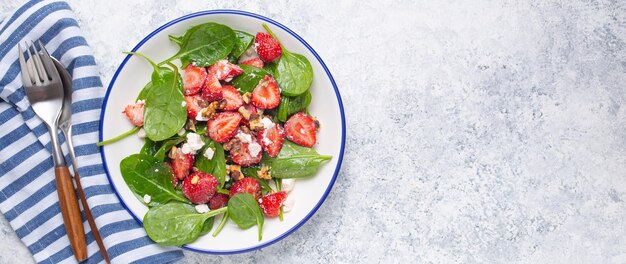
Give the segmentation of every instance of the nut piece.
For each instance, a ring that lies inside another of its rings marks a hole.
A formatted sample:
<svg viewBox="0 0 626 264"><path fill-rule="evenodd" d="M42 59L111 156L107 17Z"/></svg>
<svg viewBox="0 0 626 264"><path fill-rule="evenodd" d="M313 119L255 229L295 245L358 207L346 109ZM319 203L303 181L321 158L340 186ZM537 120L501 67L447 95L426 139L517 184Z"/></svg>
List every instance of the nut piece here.
<svg viewBox="0 0 626 264"><path fill-rule="evenodd" d="M251 115L249 111L243 106L241 106L238 110L238 112L245 118L243 119L250 120Z"/></svg>
<svg viewBox="0 0 626 264"><path fill-rule="evenodd" d="M176 146L172 146L168 154L168 157L171 159L175 159L178 155L178 148Z"/></svg>
<svg viewBox="0 0 626 264"><path fill-rule="evenodd" d="M187 121L185 125L185 129L190 130L194 132L196 132L196 128L195 125L197 122L196 120L188 119L187 120Z"/></svg>
<svg viewBox="0 0 626 264"><path fill-rule="evenodd" d="M270 180L272 178L270 173L269 168L268 166L262 166L260 170L257 172L257 176L262 179Z"/></svg>
<svg viewBox="0 0 626 264"><path fill-rule="evenodd" d="M229 141L228 142L223 144L223 149L226 151L232 151L230 150L238 151L238 147L239 149L241 145L239 139L235 137L236 138L233 138Z"/></svg>
<svg viewBox="0 0 626 264"><path fill-rule="evenodd" d="M321 125L318 119L314 117L314 119L313 117L315 127L317 132L319 132L321 127Z"/></svg>
<svg viewBox="0 0 626 264"><path fill-rule="evenodd" d="M251 100L251 93L249 92L247 92L242 95L243 101L247 104L249 104Z"/></svg>
<svg viewBox="0 0 626 264"><path fill-rule="evenodd" d="M220 110L225 108L227 104L227 103L226 99L222 99L222 100L218 102L216 100L215 103L217 103L217 109L221 109Z"/></svg>
<svg viewBox="0 0 626 264"><path fill-rule="evenodd" d="M254 114L250 117L249 124L250 129L257 132L263 129L264 127L263 123L261 122L262 116Z"/></svg>
<svg viewBox="0 0 626 264"><path fill-rule="evenodd" d="M250 134L249 135L253 136L251 130L246 126L240 126L241 133L242 132L246 134Z"/></svg>
<svg viewBox="0 0 626 264"><path fill-rule="evenodd" d="M242 172L241 171L241 166L237 165L229 165L227 172L230 176L233 179L237 181L242 179L244 176Z"/></svg>
<svg viewBox="0 0 626 264"><path fill-rule="evenodd" d="M220 104L220 102L215 101L213 102L212 102L206 107L202 109L198 112L198 116L195 119L205 121L211 118L216 114L216 110L219 108Z"/></svg>

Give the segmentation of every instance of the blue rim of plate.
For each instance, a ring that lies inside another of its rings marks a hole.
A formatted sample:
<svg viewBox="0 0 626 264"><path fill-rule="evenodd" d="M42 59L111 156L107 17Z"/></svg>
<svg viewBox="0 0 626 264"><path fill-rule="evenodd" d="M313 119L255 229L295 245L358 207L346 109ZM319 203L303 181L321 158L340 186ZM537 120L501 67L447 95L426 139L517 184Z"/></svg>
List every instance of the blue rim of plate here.
<svg viewBox="0 0 626 264"><path fill-rule="evenodd" d="M335 81L326 65L321 58L309 44L297 34L285 26L269 18L254 13L238 10L222 9L197 12L183 16L173 20L163 25L152 32L138 43L131 51L136 52L145 42L161 31L173 25L185 20L201 16L220 14L229 14L246 16L256 18L280 28L292 35L312 53L321 65L332 84L340 110L342 131L341 144L337 164L330 183L324 193L322 197L311 211L298 223L281 235L273 239L252 247L230 251L213 251L200 249L187 245L183 245L182 248L193 251L203 253L219 255L239 254L263 248L279 241L288 236L300 227L310 219L324 202L332 188L335 182L341 167L344 153L346 130L344 110L342 100L337 86ZM103 124L104 116L110 92L119 74L132 55L127 55L114 74L106 92L103 102L99 125L99 141L103 141ZM103 147L100 147L100 152L107 177L116 195L123 206L139 224L143 225L143 223L130 209L126 204L120 195L111 178L105 156Z"/></svg>

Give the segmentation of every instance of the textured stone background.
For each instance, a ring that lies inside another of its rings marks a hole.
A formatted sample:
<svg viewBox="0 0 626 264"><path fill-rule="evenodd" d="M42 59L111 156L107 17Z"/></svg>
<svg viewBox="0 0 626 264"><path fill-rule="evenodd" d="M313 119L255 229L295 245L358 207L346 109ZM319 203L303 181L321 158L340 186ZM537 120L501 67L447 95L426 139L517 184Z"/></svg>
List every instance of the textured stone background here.
<svg viewBox="0 0 626 264"><path fill-rule="evenodd" d="M309 42L324 59L336 79L345 103L348 132L343 166L333 191L316 215L293 235L263 250L232 256L212 256L187 252L183 263L203 263L217 261L224 263L397 262L469 262L626 263L626 1L412 1L288 1L176 1L89 1L69 1L75 10L98 61L106 85L124 56L120 52L134 46L144 35L169 20L199 10L223 8L242 9L273 18L294 30ZM0 263L15 263L31 257L3 218L0 222ZM2 10L17 6L22 0L3 0Z"/></svg>

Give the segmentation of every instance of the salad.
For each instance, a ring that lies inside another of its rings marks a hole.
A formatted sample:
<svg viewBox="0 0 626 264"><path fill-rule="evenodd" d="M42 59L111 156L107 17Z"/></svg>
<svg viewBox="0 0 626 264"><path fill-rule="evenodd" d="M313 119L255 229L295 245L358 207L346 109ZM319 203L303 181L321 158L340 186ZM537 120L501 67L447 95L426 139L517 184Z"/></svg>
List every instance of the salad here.
<svg viewBox="0 0 626 264"><path fill-rule="evenodd" d="M143 219L144 228L151 239L160 244L178 246L190 243L212 231L212 236L217 236L227 222L231 221L241 228L246 229L256 226L258 230L258 241L262 240L264 218L282 217L293 208L293 200L289 194L298 178L312 177L331 156L318 154L312 147L316 144L320 122L306 110L312 99L309 89L313 79L313 71L310 63L303 55L291 52L283 46L269 28L264 23L265 32L258 32L255 36L217 23L206 23L190 27L182 36L168 36L179 48L179 52L157 64L141 53L126 52L144 59L153 67L151 79L140 92L135 101L124 108L123 113L134 126L131 130L117 137L98 143L99 147L135 134L146 141L140 152L124 158L119 165L122 177L130 189L149 209ZM214 218L222 214L221 222L214 228ZM181 69L171 62L180 60Z"/></svg>

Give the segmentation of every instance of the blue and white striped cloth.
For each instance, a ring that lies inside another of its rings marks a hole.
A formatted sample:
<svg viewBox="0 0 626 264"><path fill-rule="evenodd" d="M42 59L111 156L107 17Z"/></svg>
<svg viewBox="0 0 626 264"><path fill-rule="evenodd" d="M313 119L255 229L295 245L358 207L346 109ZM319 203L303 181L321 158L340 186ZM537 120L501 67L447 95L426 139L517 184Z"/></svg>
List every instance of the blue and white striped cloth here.
<svg viewBox="0 0 626 264"><path fill-rule="evenodd" d="M149 239L143 229L122 206L110 186L104 171L99 150L95 145L98 139L100 114L104 89L98 74L98 67L69 5L62 1L45 1L37 0L28 2L16 10L0 16L0 210L8 220L18 236L28 248L38 263L76 263L64 227L55 186L53 164L50 152L50 138L45 126L32 110L22 88L17 43L32 40L41 40L54 57L59 59L73 77L73 102L74 144L82 182L91 209L113 263L162 263L173 262L184 257L178 248L158 246ZM104 261L88 225L84 220L89 256L87 263L99 263ZM64 143L64 153L68 153Z"/></svg>

